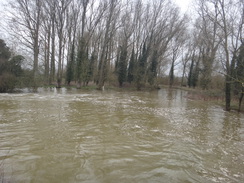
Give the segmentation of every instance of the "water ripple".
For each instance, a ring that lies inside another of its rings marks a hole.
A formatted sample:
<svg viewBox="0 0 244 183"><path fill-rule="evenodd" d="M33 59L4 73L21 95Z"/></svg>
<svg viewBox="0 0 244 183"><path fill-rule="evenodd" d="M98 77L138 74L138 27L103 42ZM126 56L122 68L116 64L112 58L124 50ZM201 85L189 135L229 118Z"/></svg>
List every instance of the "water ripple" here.
<svg viewBox="0 0 244 183"><path fill-rule="evenodd" d="M209 182L244 182L244 151L243 147L244 141L243 115L225 112L221 107L204 102L187 100L184 91L176 90L161 90L157 92L101 92L97 91L89 93L76 90L54 89L40 89L38 93L0 94L0 175L4 174L3 182L144 182L198 182L202 183Z"/></svg>

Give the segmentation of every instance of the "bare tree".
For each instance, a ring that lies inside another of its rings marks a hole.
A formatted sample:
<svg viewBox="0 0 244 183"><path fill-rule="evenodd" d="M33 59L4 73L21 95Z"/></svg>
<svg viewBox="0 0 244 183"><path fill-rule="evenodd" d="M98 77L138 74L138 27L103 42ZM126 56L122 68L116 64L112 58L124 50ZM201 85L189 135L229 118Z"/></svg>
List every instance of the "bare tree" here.
<svg viewBox="0 0 244 183"><path fill-rule="evenodd" d="M238 17L242 16L241 19L243 19L243 10L240 11L239 6L239 2L237 1L234 2L230 0L217 0L217 5L216 3L217 11L216 13L219 13L220 17L219 21L218 22L218 27L219 25L221 31L219 35L222 39L222 45L225 55L225 62L223 63L225 68L226 82L225 92L226 98L226 110L228 111L232 108L230 107L231 101L231 84L233 79L234 69L236 62L236 54L237 50L240 46L241 42L240 41L241 30L238 28L240 28L240 24L243 24L243 21L238 22ZM238 31L231 31L236 28L240 30ZM234 25L232 21L236 22L234 23Z"/></svg>
<svg viewBox="0 0 244 183"><path fill-rule="evenodd" d="M81 8L80 3L77 3L73 1L70 6L69 10L67 12L67 22L66 26L67 36L68 41L67 44L67 62L66 77L66 81L69 86L70 84L70 83L74 78L75 69L74 71L75 64L75 49L77 41L76 40L78 36L77 35L79 17L81 12Z"/></svg>
<svg viewBox="0 0 244 183"><path fill-rule="evenodd" d="M58 44L58 62L57 79L57 87L59 88L61 87L62 77L62 67L64 60L64 56L63 58L64 53L65 35L64 30L67 19L66 14L67 16L66 12L68 9L68 7L71 2L71 0L61 0L57 1L57 11L56 24L58 39L59 39Z"/></svg>
<svg viewBox="0 0 244 183"><path fill-rule="evenodd" d="M105 8L107 5L108 9L108 11L106 15L105 25L104 29L105 29L103 41L101 47L101 53L99 61L99 68L98 73L99 71L98 85L98 89L102 89L104 86L104 85L106 78L107 71L108 71L107 64L109 57L109 46L114 34L115 28L115 21L118 16L119 10L117 7L118 7L118 1L116 0L109 0L109 2L105 1L104 4Z"/></svg>
<svg viewBox="0 0 244 183"><path fill-rule="evenodd" d="M186 81L187 75L186 77L187 70L187 66L190 60L191 60L191 56L194 49L193 47L194 47L192 43L192 39L191 41L189 34L189 30L188 33L186 36L186 41L184 45L181 49L183 50L181 54L181 58L182 72L181 82L181 86L185 86L187 85L185 81Z"/></svg>
<svg viewBox="0 0 244 183"><path fill-rule="evenodd" d="M156 6L154 7L159 8L158 10L154 9L154 12L160 12L158 19L158 20L154 21L155 23L155 27L149 32L153 32L153 45L151 49L157 50L157 59L162 61L157 63L158 67L160 65L166 64L165 63L161 63L167 61L166 57L173 56L173 62L171 65L171 76L173 76L174 66L175 66L175 62L178 56L178 52L180 51L180 47L182 47L182 44L185 37L184 35L186 31L186 25L187 20L188 20L186 16L180 16L179 9L173 4L169 1L164 1L164 3L159 5L155 4ZM176 43L172 48L172 43ZM158 73L154 75L156 76Z"/></svg>
<svg viewBox="0 0 244 183"><path fill-rule="evenodd" d="M29 48L32 52L33 56L33 73L34 79L36 79L38 72L39 55L40 39L40 28L42 21L42 4L43 4L42 0L13 0L15 1L9 3L12 9L12 12L10 18L10 26L11 30L15 36L23 42L25 46Z"/></svg>
<svg viewBox="0 0 244 183"><path fill-rule="evenodd" d="M46 0L44 1L43 2L43 13L42 20L43 24L41 27L41 34L43 42L44 62L44 68L45 80L46 84L51 84L51 82L50 75L51 77L50 69L51 51L51 46L52 28L52 17L53 13L52 10L53 10L51 5L52 1L48 1ZM54 20L53 21L54 23Z"/></svg>
<svg viewBox="0 0 244 183"><path fill-rule="evenodd" d="M236 59L237 53L241 43L241 35L243 31L241 27L242 27L243 23L243 1L235 0L199 0L201 14L200 14L202 26L199 27L203 34L203 46L201 50L203 67L206 70L203 70L204 78L208 81L208 76L211 75L211 72L213 60L215 60L216 54L220 54L217 57L222 58L221 62L223 66L225 77L226 83L225 87L226 103L226 110L229 111L231 102L231 86L233 82L234 70L236 63Z"/></svg>
<svg viewBox="0 0 244 183"><path fill-rule="evenodd" d="M171 56L172 60L170 68L169 77L169 86L172 87L174 83L174 74L175 66L179 64L181 62L177 61L179 58L179 57L182 52L182 49L185 43L187 38L185 34L186 34L186 23L185 25L183 24L182 26L171 41L170 44Z"/></svg>
<svg viewBox="0 0 244 183"><path fill-rule="evenodd" d="M202 77L201 78L200 84L203 89L208 89L211 83L212 74L213 70L213 66L218 48L220 44L221 40L218 35L219 28L218 25L219 16L220 16L217 9L217 1L213 1L213 2L212 6L207 6L204 1L199 1L199 6L198 11L199 17L196 21L195 27L199 30L201 30L199 33L199 41L201 48L202 46L201 59L202 66L201 73Z"/></svg>
<svg viewBox="0 0 244 183"><path fill-rule="evenodd" d="M125 82L127 80L127 76L128 58L128 52L129 52L128 48L132 46L130 45L133 45L133 41L130 41L133 33L133 22L132 16L130 12L133 11L133 8L129 2L128 0L123 7L120 21L121 23L118 35L119 37L118 44L119 46L117 56L117 62L116 67L115 69L118 75L118 79L120 87L122 87L124 81Z"/></svg>

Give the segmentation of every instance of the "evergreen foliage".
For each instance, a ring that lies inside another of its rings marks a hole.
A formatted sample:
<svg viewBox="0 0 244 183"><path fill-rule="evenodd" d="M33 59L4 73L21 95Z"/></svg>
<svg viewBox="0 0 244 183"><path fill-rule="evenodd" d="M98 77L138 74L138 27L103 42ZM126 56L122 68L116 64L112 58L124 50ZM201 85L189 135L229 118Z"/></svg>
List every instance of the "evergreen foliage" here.
<svg viewBox="0 0 244 183"><path fill-rule="evenodd" d="M70 83L74 78L74 72L75 56L75 47L73 43L72 46L70 53L69 59L67 65L66 80L68 85L70 85Z"/></svg>
<svg viewBox="0 0 244 183"><path fill-rule="evenodd" d="M121 51L118 63L118 79L120 87L122 87L123 83L126 81L127 65L127 46L125 43L124 45L120 47Z"/></svg>
<svg viewBox="0 0 244 183"><path fill-rule="evenodd" d="M243 45L241 45L239 50L239 54L237 58L236 69L235 68L236 72L236 88L239 93L239 112L241 109L241 104L243 99L244 93L244 43L241 44Z"/></svg>
<svg viewBox="0 0 244 183"><path fill-rule="evenodd" d="M94 50L89 60L88 70L86 80L86 85L88 85L88 82L93 80L91 79L94 79L94 75L96 67L96 64L97 56L95 51Z"/></svg>
<svg viewBox="0 0 244 183"><path fill-rule="evenodd" d="M201 77L200 84L201 88L205 90L208 89L209 89L211 83L211 79L213 64L213 58L212 60L210 56L208 56L208 53L204 53L202 57L202 62L203 68L201 70Z"/></svg>
<svg viewBox="0 0 244 183"><path fill-rule="evenodd" d="M24 57L20 55L14 56L11 59L11 54L12 54L9 48L5 43L4 40L0 39L0 92L5 92L12 91L15 87L17 83L17 77L20 77L23 71L21 67L21 64L24 59Z"/></svg>
<svg viewBox="0 0 244 183"><path fill-rule="evenodd" d="M243 43L240 48L239 50L239 54L237 58L236 69L236 76L239 82L239 84L244 83L244 43Z"/></svg>
<svg viewBox="0 0 244 183"><path fill-rule="evenodd" d="M135 71L136 63L136 59L134 47L133 48L130 59L129 63L128 72L127 81L130 83L134 81Z"/></svg>
<svg viewBox="0 0 244 183"><path fill-rule="evenodd" d="M158 51L156 50L155 49L152 57L151 63L149 68L148 81L150 85L155 85L155 80L157 76L158 59Z"/></svg>
<svg viewBox="0 0 244 183"><path fill-rule="evenodd" d="M143 48L140 56L139 57L138 63L137 65L136 82L137 90L141 90L141 89L145 83L145 78L147 63L148 54L148 50L145 42L143 45Z"/></svg>
<svg viewBox="0 0 244 183"><path fill-rule="evenodd" d="M192 59L189 72L188 81L188 86L191 87L195 88L196 87L198 83L199 73L200 72L199 65L199 61L195 61L195 56L192 56Z"/></svg>
<svg viewBox="0 0 244 183"><path fill-rule="evenodd" d="M77 49L76 65L76 80L78 83L77 89L81 87L81 83L83 79L85 68L84 68L87 61L87 56L85 42L85 40L82 36L79 41L78 50Z"/></svg>

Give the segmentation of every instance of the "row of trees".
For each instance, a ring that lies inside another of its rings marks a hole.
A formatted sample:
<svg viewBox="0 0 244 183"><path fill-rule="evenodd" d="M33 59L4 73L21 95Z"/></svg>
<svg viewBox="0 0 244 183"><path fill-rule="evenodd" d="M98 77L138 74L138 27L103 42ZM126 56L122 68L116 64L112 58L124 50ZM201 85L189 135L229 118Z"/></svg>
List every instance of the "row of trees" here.
<svg viewBox="0 0 244 183"><path fill-rule="evenodd" d="M184 16L181 16L178 8L168 0L157 0L145 2L140 0L135 1L129 0L120 1L116 0L13 0L9 5L11 14L8 23L12 34L20 40L33 54L33 65L34 77L38 76L40 65L43 66L47 84L51 83L56 79L57 87L61 86L62 78L65 76L67 84L75 80L78 88L86 84L90 81L95 81L100 90L112 74L116 76L121 87L125 81L134 82L138 90L148 82L153 86L157 85L157 78L162 72L162 67L169 63L169 49L172 44L179 44L184 36L188 19Z"/></svg>
<svg viewBox="0 0 244 183"><path fill-rule="evenodd" d="M214 71L217 71L225 76L226 111L230 111L231 95L234 84L236 90L240 95L239 110L240 110L243 93L243 86L244 80L243 76L244 72L243 67L244 63L243 50L244 41L243 37L244 29L244 1L240 0L197 0L197 10L198 16L194 24L192 42L194 48L191 49L190 60L191 64L189 78L188 82L189 86L196 86L199 76L201 79L199 83L203 89L207 89L211 86L212 76ZM216 65L221 65L220 69L216 69Z"/></svg>
<svg viewBox="0 0 244 183"><path fill-rule="evenodd" d="M175 74L182 77L181 85L185 85L186 80L189 87L199 86L204 89L212 88L212 78L217 74L221 74L225 77L226 109L230 111L230 104L232 89L242 97L243 87L243 44L244 4L243 0L194 0L194 18L190 21L189 17L180 13L180 9L169 0L154 0L148 1L134 0L17 0L12 0L9 4L9 10L11 14L8 21L8 29L33 55L33 67L34 79L40 74L44 74L46 83L57 82L57 87L61 87L63 77L68 85L74 80L78 88L92 80L96 83L99 89L103 88L105 82L111 79L111 77L116 77L120 86L125 82L133 83L139 91L147 83L156 88L159 83L158 79L168 73L170 87L174 84Z"/></svg>

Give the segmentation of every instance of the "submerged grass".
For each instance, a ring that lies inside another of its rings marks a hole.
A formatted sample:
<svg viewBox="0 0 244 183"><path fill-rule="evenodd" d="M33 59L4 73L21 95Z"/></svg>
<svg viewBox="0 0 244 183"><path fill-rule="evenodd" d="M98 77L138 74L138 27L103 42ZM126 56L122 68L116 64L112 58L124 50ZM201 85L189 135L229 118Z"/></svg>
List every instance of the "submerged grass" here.
<svg viewBox="0 0 244 183"><path fill-rule="evenodd" d="M221 106L224 110L225 108L225 94L224 90L218 89L203 90L199 88L178 87L177 87L174 87L174 88L183 90L188 91L188 95L186 97L190 99L197 100L203 100L208 102L212 102L216 104ZM231 110L234 111L244 112L244 102L242 102L241 111L239 111L239 100L238 96L236 96L232 95L231 104Z"/></svg>
<svg viewBox="0 0 244 183"><path fill-rule="evenodd" d="M213 102L223 107L224 110L225 106L225 94L224 89L215 89L203 90L200 88L191 88L183 86L174 86L170 89L178 89L188 91L188 93L186 97L187 98L194 100L201 100L211 102ZM135 85L133 84L128 83L124 83L123 87L119 87L119 85L114 83L110 84L109 83L105 85L104 90L107 91L118 91L123 92L123 91L127 92L132 91L138 91ZM74 83L74 82L69 85L61 85L61 88L73 89L77 89L87 91L93 91L98 89L96 83L89 83L89 85L83 86L79 88L77 88L77 83ZM161 85L158 87L151 86L149 85L145 85L145 86L141 88L140 92L150 92L155 91L162 88L170 88L168 85ZM239 101L238 96L234 96L236 97L232 97L231 105L231 109L234 110L238 110L239 106ZM52 83L54 84L40 86L40 87L47 88L55 88L56 84ZM241 112L244 112L244 105L243 103L241 110Z"/></svg>

